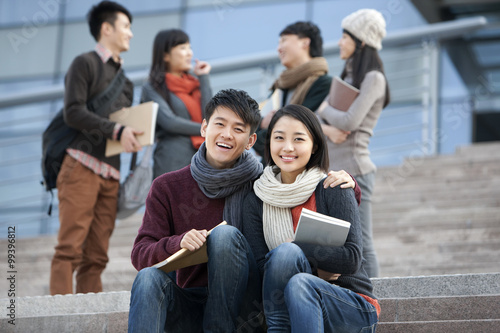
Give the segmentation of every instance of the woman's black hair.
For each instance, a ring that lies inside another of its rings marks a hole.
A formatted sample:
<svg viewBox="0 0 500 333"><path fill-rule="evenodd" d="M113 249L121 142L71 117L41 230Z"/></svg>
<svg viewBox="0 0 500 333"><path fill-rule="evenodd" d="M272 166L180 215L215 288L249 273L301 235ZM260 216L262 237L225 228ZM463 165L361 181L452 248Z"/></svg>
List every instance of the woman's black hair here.
<svg viewBox="0 0 500 333"><path fill-rule="evenodd" d="M329 168L329 158L326 140L319 121L316 115L311 110L304 106L296 104L289 104L278 110L273 117L268 127L268 130L266 135L265 156L268 165L272 166L276 164L271 157L270 146L271 138L275 124L281 117L288 116L293 118L303 123L311 135L313 140L313 153L309 161L306 166L307 171L308 170L316 166L326 173Z"/></svg>
<svg viewBox="0 0 500 333"><path fill-rule="evenodd" d="M376 70L380 72L385 76L383 63L376 49L368 45L363 45L362 41L360 40L351 33L344 29L343 32L349 35L355 43L356 47L354 52L349 59L352 63L352 72L353 80L352 85L359 89L362 82L366 74L370 71ZM386 87L384 107L388 105L390 101L390 92L388 84L386 79ZM344 79L347 75L347 61L341 74L341 78Z"/></svg>
<svg viewBox="0 0 500 333"><path fill-rule="evenodd" d="M169 53L175 46L189 42L189 36L183 31L179 29L171 29L167 30L162 30L158 32L154 40L152 55L152 62L149 74L149 82L155 89L159 93L168 101L169 99L165 83L165 75L169 70L168 66L164 60L165 54Z"/></svg>

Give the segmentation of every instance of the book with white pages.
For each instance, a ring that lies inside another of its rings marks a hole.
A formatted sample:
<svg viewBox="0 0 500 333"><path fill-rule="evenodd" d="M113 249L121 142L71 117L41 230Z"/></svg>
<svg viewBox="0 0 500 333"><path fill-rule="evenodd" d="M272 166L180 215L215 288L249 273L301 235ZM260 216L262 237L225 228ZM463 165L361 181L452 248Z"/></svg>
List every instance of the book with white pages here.
<svg viewBox="0 0 500 333"><path fill-rule="evenodd" d="M153 145L155 138L155 132L158 109L158 103L150 101L116 111L110 114L109 119L122 125L131 127L139 131L143 131L143 134L136 136L137 139L142 146ZM119 154L125 151L124 149L120 142L121 141L107 139L106 145L105 156L107 157Z"/></svg>
<svg viewBox="0 0 500 333"><path fill-rule="evenodd" d="M208 262L207 246L207 242L204 242L202 246L196 250L191 251L185 248L180 249L178 251L162 261L152 266L158 269L162 270L167 273L183 268ZM221 225L225 225L228 223L226 221L222 221L221 223L207 232L207 237L209 237L210 233L217 227Z"/></svg>
<svg viewBox="0 0 500 333"><path fill-rule="evenodd" d="M303 208L300 216L295 235L295 241L326 246L343 246L347 238L350 229L351 223L346 221Z"/></svg>

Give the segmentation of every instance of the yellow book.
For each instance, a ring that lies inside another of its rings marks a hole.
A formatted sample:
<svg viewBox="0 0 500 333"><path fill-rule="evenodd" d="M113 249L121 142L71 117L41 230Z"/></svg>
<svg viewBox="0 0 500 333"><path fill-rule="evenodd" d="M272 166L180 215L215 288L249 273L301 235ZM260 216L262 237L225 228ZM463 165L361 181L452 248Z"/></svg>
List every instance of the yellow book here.
<svg viewBox="0 0 500 333"><path fill-rule="evenodd" d="M208 260L206 241L198 250L192 251L183 248L170 256L164 260L152 266L153 267L160 269L167 273L183 268L199 264L206 263ZM207 238L213 230L217 227L221 225L227 225L226 221L223 221L215 227L207 232Z"/></svg>
<svg viewBox="0 0 500 333"><path fill-rule="evenodd" d="M154 102L146 102L138 105L116 111L109 115L109 119L122 125L131 127L144 133L136 137L141 145L141 146L145 146L154 144L155 135L156 121L158 110L158 104ZM125 151L119 141L107 139L105 155L107 157L119 154Z"/></svg>

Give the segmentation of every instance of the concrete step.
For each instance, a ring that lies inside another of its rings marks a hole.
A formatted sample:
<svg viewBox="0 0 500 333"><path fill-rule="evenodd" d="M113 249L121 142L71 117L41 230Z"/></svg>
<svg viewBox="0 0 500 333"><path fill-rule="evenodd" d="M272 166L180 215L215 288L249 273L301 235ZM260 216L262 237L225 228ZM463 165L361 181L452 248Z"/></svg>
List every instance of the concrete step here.
<svg viewBox="0 0 500 333"><path fill-rule="evenodd" d="M425 164L437 162L442 163L450 162L451 165L455 160L464 161L492 160L500 158L500 142L481 143L477 143L458 147L453 154L448 154L432 156L410 156L403 161L418 167L421 164Z"/></svg>
<svg viewBox="0 0 500 333"><path fill-rule="evenodd" d="M7 332L112 332L127 332L130 292L112 292L108 293L46 296L36 297L21 297L16 299L16 325L12 326L7 319L0 320L0 332ZM8 307L8 299L0 299L2 306Z"/></svg>
<svg viewBox="0 0 500 333"><path fill-rule="evenodd" d="M407 322L379 323L376 328L377 333L399 333L403 332L408 333L432 333L455 332L470 332L493 333L499 333L500 320L492 320L486 319L484 320L474 320L452 321L435 321Z"/></svg>
<svg viewBox="0 0 500 333"><path fill-rule="evenodd" d="M382 310L380 318L380 322L406 322L429 321L479 320L482 319L500 319L500 295L481 295L477 296L457 296L435 297L405 298L391 298L380 300Z"/></svg>
<svg viewBox="0 0 500 333"><path fill-rule="evenodd" d="M481 155L477 157L466 157L458 155L442 155L431 157L424 157L417 160L406 159L399 165L380 168L381 175L387 175L390 177L400 177L407 178L420 175L427 175L430 177L442 177L453 176L456 172L461 173L461 170L468 169L475 169L476 171L493 169L495 171L498 167L499 154L497 153L492 155ZM452 171L448 173L443 171ZM482 174L482 172L478 172L478 174ZM432 172L431 171L437 172L437 174Z"/></svg>
<svg viewBox="0 0 500 333"><path fill-rule="evenodd" d="M380 266L380 274L387 277L410 276L421 274L424 275L457 274L461 274L466 273L470 274L475 273L483 273L486 271L490 271L494 272L500 270L499 267L498 262L486 262L474 263L467 265L459 263L451 263L441 264L437 263L421 264L412 264L390 263L382 262Z"/></svg>
<svg viewBox="0 0 500 333"><path fill-rule="evenodd" d="M382 227L386 225L393 226L408 226L415 225L415 221L426 229L434 227L441 227L449 224L463 227L464 228L471 228L476 226L481 227L489 227L491 223L497 224L500 220L500 207L474 207L466 206L449 208L445 210L429 206L422 206L404 211L392 210L388 204L386 209L382 209L379 204L374 204L372 208L372 216L374 223L374 227Z"/></svg>
<svg viewBox="0 0 500 333"><path fill-rule="evenodd" d="M410 171L404 171L392 168L379 168L376 176L375 187L375 191L383 190L386 191L396 191L407 186L411 186L420 181L425 183L436 182L436 189L441 184L446 184L452 182L461 182L465 184L471 183L475 180L479 181L496 180L500 172L500 168L498 159L493 162L489 162L485 165L463 165L432 167L424 167Z"/></svg>
<svg viewBox="0 0 500 333"><path fill-rule="evenodd" d="M486 270L484 264L473 264L465 267L463 266L444 267L438 266L428 266L424 267L420 266L404 266L400 265L394 266L385 265L381 266L379 271L381 276L388 277L414 276L417 275L430 275L453 274L477 274L484 273ZM494 270L498 272L498 269Z"/></svg>
<svg viewBox="0 0 500 333"><path fill-rule="evenodd" d="M498 163L499 158L493 158L487 161L465 161L455 157L447 163L442 164L441 158L436 161L434 165L427 163L415 169L406 169L404 164L399 166L378 168L375 184L379 187L383 187L388 184L391 188L394 183L403 186L410 185L419 180L426 182L434 180L445 182L457 181L470 182L477 180L497 179L499 166Z"/></svg>
<svg viewBox="0 0 500 333"><path fill-rule="evenodd" d="M49 288L50 274L50 261L44 261L35 263L20 264L17 268L16 281L18 285L23 287L17 289L17 294L22 297L27 296L35 296L48 295L50 292ZM129 258L113 258L108 264L102 275L103 291L110 291L130 290L134 279L137 273L136 269L132 265ZM0 279L0 290L7 290L8 282L6 279Z"/></svg>
<svg viewBox="0 0 500 333"><path fill-rule="evenodd" d="M373 198L373 210L381 210L393 212L402 212L417 209L438 209L442 210L449 209L453 209L457 207L493 208L500 207L500 195L496 196L491 196L487 194L474 196L472 195L462 196L458 194L451 196L443 196L432 200L423 197L419 200L409 200L403 201L387 199L387 198L382 201L378 198ZM380 208L376 206L380 204Z"/></svg>
<svg viewBox="0 0 500 333"><path fill-rule="evenodd" d="M456 155L475 157L473 156L495 156L500 157L500 142L498 141L491 142L475 143L471 145L461 146L456 149Z"/></svg>
<svg viewBox="0 0 500 333"><path fill-rule="evenodd" d="M405 229L394 228L393 233L374 233L377 242L401 242L406 245L410 245L410 243L419 246L426 244L434 244L455 242L472 243L476 243L480 241L495 241L500 239L500 225L495 228L462 229L452 230L444 230L436 229L428 231L420 231L418 226Z"/></svg>
<svg viewBox="0 0 500 333"><path fill-rule="evenodd" d="M418 231L424 233L431 233L435 230L456 230L459 234L462 230L479 229L489 230L498 226L500 219L490 217L481 219L475 218L471 215L458 216L454 218L448 217L448 219L441 220L437 214L430 214L425 216L419 215L409 215L397 217L390 217L380 218L378 215L373 217L373 222L374 234L384 234L407 230L411 228L416 231L415 225L419 226Z"/></svg>
<svg viewBox="0 0 500 333"><path fill-rule="evenodd" d="M493 322L498 329L500 286L500 273L492 274L471 274L390 278L372 279L375 293L382 303L382 318L377 332L425 332L434 332L438 328L443 332L450 332L450 328L469 332L492 332ZM0 318L0 332L126 332L130 295L129 291L116 292L92 293L87 294L28 297L14 298L16 322L15 327L8 323L9 318ZM0 307L6 309L11 303L9 298L0 299Z"/></svg>
<svg viewBox="0 0 500 333"><path fill-rule="evenodd" d="M420 177L423 179L441 179L454 178L462 176L467 176L466 178L488 174L495 175L494 171L498 170L498 166L499 154L482 157L477 159L473 158L464 158L460 156L452 155L441 155L437 157L425 158L415 163L410 160L406 160L400 165L396 166L379 168L377 175L378 181L386 182L390 184L393 180L398 180L398 183L404 183L404 181L413 177ZM465 173L473 171L473 174L467 174Z"/></svg>
<svg viewBox="0 0 500 333"><path fill-rule="evenodd" d="M438 240L407 244L403 236L398 240L393 240L389 241L389 237L385 235L380 236L376 233L374 236L375 250L383 255L385 262L394 261L394 257L401 257L405 260L410 256L425 258L424 262L432 262L437 260L441 260L446 256L455 256L458 263L466 263L477 256L496 258L500 258L500 240L496 239L484 240L471 240L464 242L457 237L457 241L449 240L438 241ZM394 249L398 249L398 256L394 256ZM410 238L415 240L415 237Z"/></svg>
<svg viewBox="0 0 500 333"><path fill-rule="evenodd" d="M374 278L372 280L375 295L380 299L395 298L411 298L434 297L459 296L500 295L500 272L493 273L467 274L453 274L422 276L406 276L396 277Z"/></svg>
<svg viewBox="0 0 500 333"><path fill-rule="evenodd" d="M377 202L384 202L388 199L395 199L399 201L408 200L415 200L432 202L434 198L451 199L460 196L467 198L475 196L485 197L500 194L500 178L492 180L490 179L470 181L459 180L461 181L440 182L437 187L435 181L429 182L422 181L419 183L407 184L398 187L396 191L387 191L386 189L375 187L374 195L380 200Z"/></svg>

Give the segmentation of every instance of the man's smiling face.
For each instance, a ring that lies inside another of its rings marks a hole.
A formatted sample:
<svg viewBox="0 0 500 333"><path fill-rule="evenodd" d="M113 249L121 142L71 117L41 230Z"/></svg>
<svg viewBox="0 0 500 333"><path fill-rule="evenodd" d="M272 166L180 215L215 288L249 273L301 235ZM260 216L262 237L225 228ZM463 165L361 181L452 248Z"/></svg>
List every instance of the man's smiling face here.
<svg viewBox="0 0 500 333"><path fill-rule="evenodd" d="M205 139L205 143L207 151L206 161L213 167L219 169L231 168L246 149L250 149L256 141L256 133L251 134L250 125L245 123L235 112L225 107L217 107L208 121L204 120L202 124L201 134Z"/></svg>

